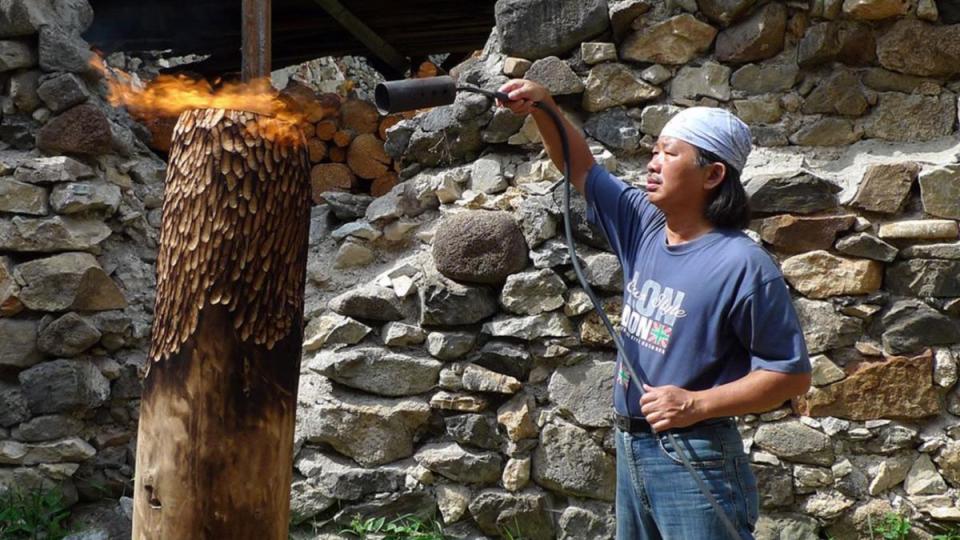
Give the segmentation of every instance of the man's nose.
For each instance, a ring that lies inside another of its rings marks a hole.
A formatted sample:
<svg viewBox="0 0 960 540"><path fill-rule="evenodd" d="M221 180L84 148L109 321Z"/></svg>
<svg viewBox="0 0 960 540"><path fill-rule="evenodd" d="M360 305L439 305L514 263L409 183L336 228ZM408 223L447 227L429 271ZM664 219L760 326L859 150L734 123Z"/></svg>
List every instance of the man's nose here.
<svg viewBox="0 0 960 540"><path fill-rule="evenodd" d="M655 154L648 163L647 167L647 171L651 173L655 173L659 171L661 165L659 158L659 154Z"/></svg>

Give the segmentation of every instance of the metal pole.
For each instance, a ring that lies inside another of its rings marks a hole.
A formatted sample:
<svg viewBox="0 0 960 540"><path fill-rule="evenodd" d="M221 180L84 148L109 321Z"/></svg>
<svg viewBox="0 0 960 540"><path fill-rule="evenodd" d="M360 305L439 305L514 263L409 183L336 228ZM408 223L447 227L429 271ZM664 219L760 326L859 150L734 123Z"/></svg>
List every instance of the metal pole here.
<svg viewBox="0 0 960 540"><path fill-rule="evenodd" d="M271 72L271 58L272 54L271 33L272 26L271 19L272 0L242 0L242 77L243 81L269 76Z"/></svg>

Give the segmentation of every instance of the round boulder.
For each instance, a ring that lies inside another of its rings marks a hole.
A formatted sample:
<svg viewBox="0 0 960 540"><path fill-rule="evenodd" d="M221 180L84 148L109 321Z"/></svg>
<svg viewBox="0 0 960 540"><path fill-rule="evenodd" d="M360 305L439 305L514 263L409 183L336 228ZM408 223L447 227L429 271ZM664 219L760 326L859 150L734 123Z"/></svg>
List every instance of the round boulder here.
<svg viewBox="0 0 960 540"><path fill-rule="evenodd" d="M433 244L433 255L437 269L446 277L459 281L488 284L501 284L509 275L525 269L527 262L527 245L519 226L508 213L496 211L470 211L449 216L438 227Z"/></svg>

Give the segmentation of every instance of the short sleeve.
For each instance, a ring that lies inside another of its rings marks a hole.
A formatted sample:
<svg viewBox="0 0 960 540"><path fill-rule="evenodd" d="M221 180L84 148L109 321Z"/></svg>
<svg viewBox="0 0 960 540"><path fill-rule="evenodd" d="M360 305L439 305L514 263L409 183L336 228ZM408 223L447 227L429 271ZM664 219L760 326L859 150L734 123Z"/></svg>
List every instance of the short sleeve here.
<svg viewBox="0 0 960 540"><path fill-rule="evenodd" d="M635 245L643 231L660 215L659 210L649 202L644 191L629 185L622 180L614 176L598 164L594 164L587 176L585 184L585 191L587 203L587 218L589 222L602 228L615 251L622 256L625 255L622 246Z"/></svg>
<svg viewBox="0 0 960 540"><path fill-rule="evenodd" d="M790 374L810 372L811 368L802 330L787 287L783 277L778 277L765 282L735 304L730 316L733 331L749 354L751 371L760 369Z"/></svg>

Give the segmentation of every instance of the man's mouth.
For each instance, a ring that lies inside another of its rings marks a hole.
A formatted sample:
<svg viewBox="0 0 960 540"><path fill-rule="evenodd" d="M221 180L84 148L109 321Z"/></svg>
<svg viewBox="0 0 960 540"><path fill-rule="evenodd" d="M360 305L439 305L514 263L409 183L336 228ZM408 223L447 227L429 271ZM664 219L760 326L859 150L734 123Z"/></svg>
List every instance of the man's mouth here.
<svg viewBox="0 0 960 540"><path fill-rule="evenodd" d="M662 180L656 176L651 175L647 177L646 184L647 190L650 191L658 189L662 184Z"/></svg>

